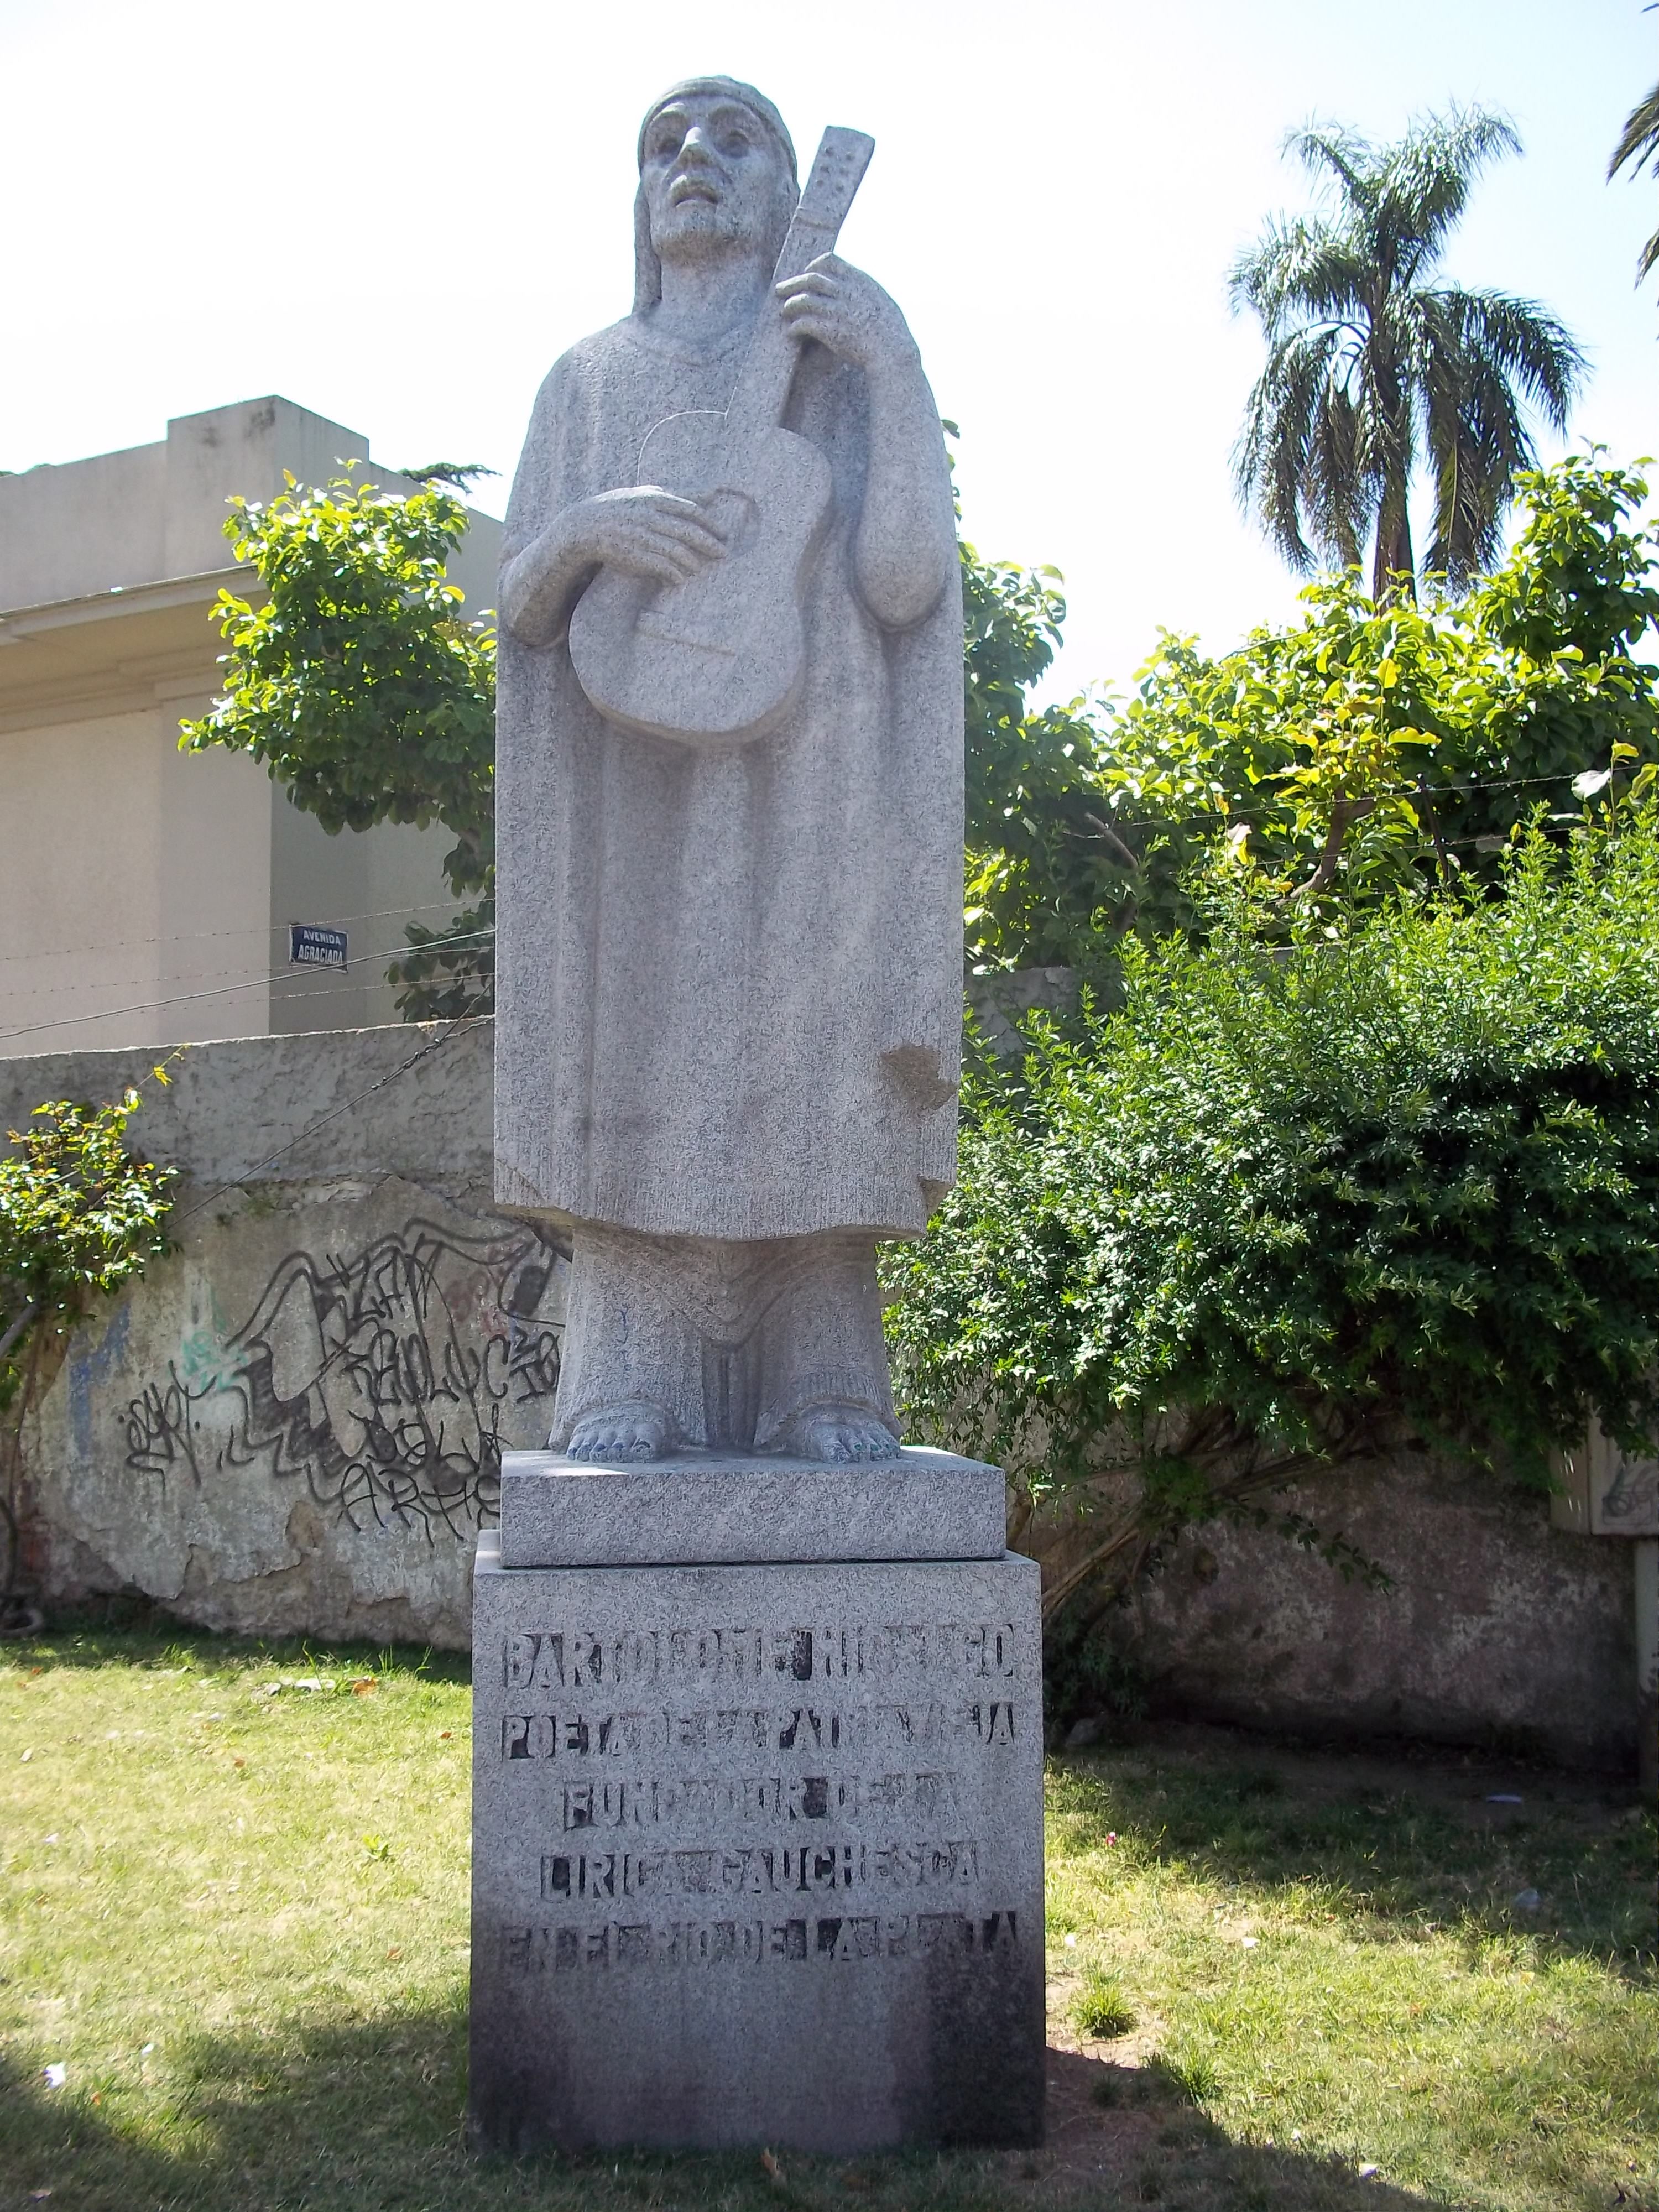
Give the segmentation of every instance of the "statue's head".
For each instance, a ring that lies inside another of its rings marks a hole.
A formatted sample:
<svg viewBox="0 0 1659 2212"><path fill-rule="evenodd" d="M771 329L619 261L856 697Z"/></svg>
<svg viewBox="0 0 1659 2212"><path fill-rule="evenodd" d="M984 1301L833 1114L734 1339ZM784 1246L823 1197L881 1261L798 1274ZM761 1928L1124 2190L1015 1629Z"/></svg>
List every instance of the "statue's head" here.
<svg viewBox="0 0 1659 2212"><path fill-rule="evenodd" d="M683 81L661 96L646 114L639 138L640 185L635 204L636 313L660 299L662 263L750 250L769 267L781 249L799 194L793 146L778 110L752 87L726 76L702 76Z"/></svg>

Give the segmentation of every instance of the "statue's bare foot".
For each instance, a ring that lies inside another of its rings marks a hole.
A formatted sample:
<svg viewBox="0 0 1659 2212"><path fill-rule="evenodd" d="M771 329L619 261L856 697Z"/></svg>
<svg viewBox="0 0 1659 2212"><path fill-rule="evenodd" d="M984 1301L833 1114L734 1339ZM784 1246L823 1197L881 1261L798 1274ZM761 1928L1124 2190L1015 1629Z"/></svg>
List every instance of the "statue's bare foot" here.
<svg viewBox="0 0 1659 2212"><path fill-rule="evenodd" d="M799 1425L800 1456L831 1464L882 1460L897 1455L899 1446L887 1425L873 1414L854 1407L831 1405L815 1408L803 1418Z"/></svg>
<svg viewBox="0 0 1659 2212"><path fill-rule="evenodd" d="M649 1401L630 1401L598 1410L576 1421L564 1450L566 1457L592 1462L633 1462L664 1457L672 1439L672 1425L665 1411Z"/></svg>

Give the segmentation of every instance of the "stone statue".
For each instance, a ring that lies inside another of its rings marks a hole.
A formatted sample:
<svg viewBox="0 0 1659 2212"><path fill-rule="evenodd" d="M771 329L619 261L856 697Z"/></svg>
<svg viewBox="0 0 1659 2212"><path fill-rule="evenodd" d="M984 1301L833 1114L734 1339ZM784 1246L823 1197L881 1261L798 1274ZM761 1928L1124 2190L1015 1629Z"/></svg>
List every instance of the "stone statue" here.
<svg viewBox="0 0 1659 2212"><path fill-rule="evenodd" d="M778 111L750 86L713 76L680 83L650 109L640 136L634 312L564 355L539 393L510 500L500 591L496 1182L502 1206L556 1224L573 1242L570 1304L551 1446L580 1460L637 1462L699 1449L844 1461L886 1458L897 1449L874 1261L878 1239L916 1237L953 1175L961 1009L962 626L951 495L939 416L905 321L880 286L830 252L787 270L837 133L830 133L799 210L794 150ZM799 616L799 667L740 700L737 647L691 638L690 603L721 563L726 601L750 611L750 654L779 649ZM765 453L754 483L653 480L654 454L714 450L697 424L732 425L744 408ZM800 523L778 599L762 556L784 508Z"/></svg>

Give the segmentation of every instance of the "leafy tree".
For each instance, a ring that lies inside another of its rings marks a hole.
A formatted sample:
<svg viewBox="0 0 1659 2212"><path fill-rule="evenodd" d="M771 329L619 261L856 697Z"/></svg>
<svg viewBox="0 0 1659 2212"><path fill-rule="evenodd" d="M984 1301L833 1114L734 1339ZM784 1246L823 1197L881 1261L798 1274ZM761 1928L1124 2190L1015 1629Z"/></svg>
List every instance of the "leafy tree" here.
<svg viewBox="0 0 1659 2212"><path fill-rule="evenodd" d="M1100 983L1120 938L1202 931L1216 876L1247 874L1272 901L1283 929L1300 910L1324 918L1432 881L1498 881L1506 841L1543 805L1563 836L1579 821L1583 778L1614 801L1630 774L1659 756L1659 670L1636 653L1658 610L1655 534L1633 525L1648 490L1642 476L1589 455L1520 477L1528 520L1509 559L1462 599L1375 603L1352 572L1310 586L1301 622L1256 630L1235 651L1211 658L1193 640L1167 634L1128 697L1020 720L1018 688L1045 666L1060 612L1051 586L1010 569L981 570L969 638L970 922L981 966L1069 963ZM1046 589L1046 629L1030 611ZM998 678L974 685L978 661Z"/></svg>
<svg viewBox="0 0 1659 2212"><path fill-rule="evenodd" d="M94 1108L58 1100L36 1108L27 1131L9 1133L12 1150L0 1156L0 1411L7 1419L0 1437L0 1516L6 1538L6 1558L0 1585L0 1614L15 1607L19 1571L17 1498L23 1425L67 1347L70 1334L94 1297L111 1294L149 1261L169 1249L164 1224L176 1170L152 1165L127 1149L126 1126L142 1102L139 1091L130 1088L119 1102ZM156 1067L155 1080L167 1081L164 1066Z"/></svg>
<svg viewBox="0 0 1659 2212"><path fill-rule="evenodd" d="M440 820L457 839L443 864L453 892L484 896L441 932L411 927L412 953L393 970L407 1014L488 1010L493 964L494 630L461 616L461 590L446 580L445 565L468 527L465 507L438 484L406 497L386 495L348 471L322 489L290 489L268 505L235 497L224 533L265 589L261 605L222 591L216 613L227 646L224 693L206 717L184 725L182 746L200 750L219 744L252 753L331 835L387 821L425 826ZM427 476L456 475L455 465L433 465Z"/></svg>
<svg viewBox="0 0 1659 2212"><path fill-rule="evenodd" d="M1462 602L1374 605L1352 577L1314 585L1301 623L1256 632L1234 652L1211 659L1193 641L1167 635L1127 702L1095 696L1030 711L1028 696L1050 666L1066 611L1055 571L987 561L964 542L968 958L975 971L1067 964L1109 992L1121 936L1204 928L1202 880L1218 865L1258 875L1291 907L1381 896L1402 882L1494 873L1502 842L1540 800L1576 822L1575 776L1616 775L1654 756L1659 673L1633 653L1658 605L1652 536L1631 526L1647 489L1640 476L1590 456L1522 477L1528 523L1510 558ZM269 586L260 610L226 594L220 616L232 643L226 698L185 740L237 744L261 757L329 827L440 817L458 831L451 883L483 895L442 930L408 929L410 947L391 971L411 1018L486 1011L493 972L493 637L459 620L441 566L465 525L460 504L441 491L392 500L349 479L232 515L234 540Z"/></svg>
<svg viewBox="0 0 1659 2212"><path fill-rule="evenodd" d="M1633 175L1639 174L1644 163L1650 163L1652 175L1659 179L1659 83L1632 109L1608 163L1608 181L1623 167L1629 166ZM1647 240L1638 258L1638 284L1659 263L1659 228Z"/></svg>
<svg viewBox="0 0 1659 2212"><path fill-rule="evenodd" d="M1118 871L1134 861L1102 819L1096 731L1083 700L1029 714L1024 699L1052 662L1066 611L1056 570L986 562L964 541L961 551L965 622L966 948L969 969L976 974L1012 966L1087 965L1092 954L1092 919L1112 897Z"/></svg>
<svg viewBox="0 0 1659 2212"><path fill-rule="evenodd" d="M1464 289L1437 276L1439 262L1480 169L1493 156L1521 149L1509 122L1476 108L1418 124L1400 142L1378 148L1344 129L1304 128L1286 142L1310 172L1334 186L1336 204L1329 212L1272 221L1261 241L1239 257L1231 278L1233 304L1258 316L1270 349L1267 364L1251 393L1235 460L1237 484L1293 568L1310 569L1316 550L1340 567L1358 566L1366 541L1374 541L1371 597L1380 604L1416 569L1408 504L1414 475L1425 462L1433 483L1436 516L1425 568L1459 586L1493 558L1515 473L1534 462L1521 408L1528 401L1561 430L1584 362L1566 328L1534 302L1493 291Z"/></svg>
<svg viewBox="0 0 1659 2212"><path fill-rule="evenodd" d="M1067 1035L1035 1022L1023 1067L979 1066L966 1091L960 1178L921 1244L890 1251L890 1320L905 1398L928 1432L1002 1459L1027 1513L1046 1493L1083 1510L1091 1540L1044 1598L1052 1610L1103 1566L1125 1575L1182 1524L1220 1515L1267 1516L1352 1571L1364 1564L1306 1521L1271 1511L1273 1492L1415 1434L1543 1483L1549 1446L1580 1437L1589 1410L1627 1448L1651 1447L1659 1415L1659 816L1648 770L1645 798L1615 830L1586 824L1565 851L1534 830L1510 858L1503 898L1459 890L1395 900L1335 938L1305 921L1282 943L1244 891L1207 944L1125 942L1121 1006L1090 1008Z"/></svg>
<svg viewBox="0 0 1659 2212"><path fill-rule="evenodd" d="M221 744L251 752L330 830L381 822L444 820L461 841L446 862L453 889L484 894L441 930L408 927L409 950L390 970L407 1018L444 1018L489 1010L494 965L493 795L494 635L457 618L458 592L444 580L444 564L465 530L465 508L441 489L477 473L473 466L440 463L402 472L429 486L413 498L386 495L349 475L318 491L296 485L268 507L238 499L225 533L268 592L262 607L222 592L218 617L229 646L225 695L208 716L185 726L187 746ZM1010 945L1030 960L1076 958L1072 912L1092 908L1100 832L1078 813L1093 734L1074 710L1026 715L1024 696L1050 661L1066 611L1052 572L986 562L963 546L968 634L965 670L970 872L985 873L983 900L969 888L970 956L981 965L1000 965Z"/></svg>

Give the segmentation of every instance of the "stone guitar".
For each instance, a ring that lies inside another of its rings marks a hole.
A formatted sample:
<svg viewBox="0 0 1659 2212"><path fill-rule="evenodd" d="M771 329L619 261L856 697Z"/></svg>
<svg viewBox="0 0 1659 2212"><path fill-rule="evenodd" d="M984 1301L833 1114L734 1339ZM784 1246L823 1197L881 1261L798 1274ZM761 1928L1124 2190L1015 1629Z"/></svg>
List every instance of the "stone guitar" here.
<svg viewBox="0 0 1659 2212"><path fill-rule="evenodd" d="M682 582L664 586L610 567L601 568L574 608L568 629L571 663L590 702L609 721L628 730L701 746L763 738L786 716L799 691L805 659L800 609L805 576L828 518L832 493L828 463L812 443L782 428L799 347L781 322L763 313L725 414L708 410L672 414L650 431L641 450L636 480L695 499L725 536L725 556ZM775 268L775 283L802 273L817 257L832 250L874 148L872 137L834 126L826 130Z"/></svg>

